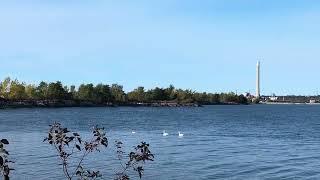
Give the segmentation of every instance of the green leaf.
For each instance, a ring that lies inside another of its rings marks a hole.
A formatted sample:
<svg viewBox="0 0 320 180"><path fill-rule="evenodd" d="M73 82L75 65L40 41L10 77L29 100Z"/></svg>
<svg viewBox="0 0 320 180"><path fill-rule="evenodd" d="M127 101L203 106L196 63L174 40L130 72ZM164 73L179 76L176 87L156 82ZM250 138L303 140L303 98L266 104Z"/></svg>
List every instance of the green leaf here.
<svg viewBox="0 0 320 180"><path fill-rule="evenodd" d="M9 155L9 152L3 149L3 153L6 153L4 154Z"/></svg>
<svg viewBox="0 0 320 180"><path fill-rule="evenodd" d="M76 147L80 152L81 150L81 149L79 145L76 145Z"/></svg>
<svg viewBox="0 0 320 180"><path fill-rule="evenodd" d="M0 156L0 167L2 167L4 162L3 158Z"/></svg>
<svg viewBox="0 0 320 180"><path fill-rule="evenodd" d="M78 142L81 144L82 142L81 138L77 137Z"/></svg>
<svg viewBox="0 0 320 180"><path fill-rule="evenodd" d="M1 142L4 144L9 144L9 141L6 139L1 139Z"/></svg>

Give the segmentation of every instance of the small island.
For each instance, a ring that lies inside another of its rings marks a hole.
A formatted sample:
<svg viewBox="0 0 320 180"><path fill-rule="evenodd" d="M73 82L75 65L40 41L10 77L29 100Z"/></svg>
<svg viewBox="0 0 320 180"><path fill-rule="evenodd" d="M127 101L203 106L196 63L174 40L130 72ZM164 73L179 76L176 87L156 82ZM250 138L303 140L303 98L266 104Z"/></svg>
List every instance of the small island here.
<svg viewBox="0 0 320 180"><path fill-rule="evenodd" d="M41 82L37 85L31 84L27 84L16 79L12 80L9 76L0 83L0 108L38 107L105 107L126 106L167 107L180 107L184 106L193 107L198 107L204 105L232 105L247 104L251 101L246 96L233 93L216 93L198 92L188 89L177 89L172 85L166 88L155 87L155 88L146 90L144 87L138 87L130 92L125 92L122 85L114 84L110 85L101 83L95 85L91 83L87 84L82 84L77 88L73 85L69 86L63 85L60 81L54 82Z"/></svg>

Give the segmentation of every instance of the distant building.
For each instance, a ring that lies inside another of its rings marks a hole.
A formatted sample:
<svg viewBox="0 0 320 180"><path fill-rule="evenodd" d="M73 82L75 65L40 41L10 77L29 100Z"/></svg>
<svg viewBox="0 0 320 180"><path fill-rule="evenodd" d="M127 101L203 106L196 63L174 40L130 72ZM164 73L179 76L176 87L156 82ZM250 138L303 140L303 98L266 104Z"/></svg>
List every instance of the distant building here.
<svg viewBox="0 0 320 180"><path fill-rule="evenodd" d="M269 100L273 101L277 101L278 99L279 98L275 96L271 96L270 98L269 96Z"/></svg>
<svg viewBox="0 0 320 180"><path fill-rule="evenodd" d="M256 71L256 98L260 98L260 61L257 62Z"/></svg>
<svg viewBox="0 0 320 180"><path fill-rule="evenodd" d="M316 100L311 99L309 102L311 104L317 103L316 102Z"/></svg>

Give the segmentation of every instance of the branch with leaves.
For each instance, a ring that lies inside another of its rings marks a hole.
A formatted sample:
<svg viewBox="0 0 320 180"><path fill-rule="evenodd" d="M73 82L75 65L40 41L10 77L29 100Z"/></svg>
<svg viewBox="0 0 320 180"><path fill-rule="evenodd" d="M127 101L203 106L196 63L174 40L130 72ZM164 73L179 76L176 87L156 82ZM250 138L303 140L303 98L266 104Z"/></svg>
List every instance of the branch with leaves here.
<svg viewBox="0 0 320 180"><path fill-rule="evenodd" d="M96 151L100 152L100 146L107 147L108 145L108 140L104 131L104 128L100 128L97 126L92 129L93 136L90 141L84 141L81 136L77 133L71 133L67 128L63 128L60 123L55 122L54 124L50 125L50 129L48 135L44 140L53 146L58 154L59 157L62 162L62 167L65 177L69 180L76 178L81 180L90 179L96 179L102 176L99 171L93 171L84 169L83 164L84 159L91 153ZM81 154L76 166L74 169L71 169L69 163L75 154L80 154Z"/></svg>
<svg viewBox="0 0 320 180"><path fill-rule="evenodd" d="M48 135L44 140L44 142L47 142L54 147L62 164L62 169L66 179L70 180L74 179L83 180L97 179L102 177L100 171L94 171L85 169L84 165L84 161L90 153L99 152L101 147L108 148L108 140L105 132L103 128L96 126L92 129L92 134L93 136L90 141L84 141L80 135L76 132L72 133L66 128L62 127L60 123L55 122L55 123L51 125L49 130ZM124 153L121 146L122 142L116 140L116 143L118 158L121 164L122 168L121 172L116 173L116 180L125 180L129 179L127 172L130 168L138 172L140 179L141 179L144 170L142 165L147 161L153 161L154 155L150 152L149 148L149 144L143 142L134 149L136 150L128 154L129 159L126 164L122 164L122 158ZM71 168L69 161L75 162L74 158L78 158L75 168Z"/></svg>
<svg viewBox="0 0 320 180"><path fill-rule="evenodd" d="M144 171L143 166L145 162L150 161L154 161L154 156L149 149L149 144L145 143L146 142L141 142L141 144L135 147L135 151L130 152L128 156L129 160L124 164L123 163L124 152L122 151L122 147L123 143L120 141L116 141L115 144L117 151L118 159L122 168L122 171L118 172L115 179L118 180L128 180L130 179L127 173L128 170L132 169L138 173L141 180Z"/></svg>
<svg viewBox="0 0 320 180"><path fill-rule="evenodd" d="M13 169L9 167L10 163L14 163L8 159L9 153L5 148L6 145L9 145L9 141L6 139L1 139L0 142L0 174L2 174L4 180L8 180L10 179L9 176L10 172L15 169Z"/></svg>

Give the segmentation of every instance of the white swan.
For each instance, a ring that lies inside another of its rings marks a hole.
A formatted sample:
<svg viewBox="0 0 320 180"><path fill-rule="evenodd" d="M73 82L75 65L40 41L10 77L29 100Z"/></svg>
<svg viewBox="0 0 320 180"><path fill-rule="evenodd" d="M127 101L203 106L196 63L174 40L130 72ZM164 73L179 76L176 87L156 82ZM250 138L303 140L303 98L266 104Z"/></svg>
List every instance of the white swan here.
<svg viewBox="0 0 320 180"><path fill-rule="evenodd" d="M169 135L166 131L165 133L165 129L163 132L163 136L168 136Z"/></svg>
<svg viewBox="0 0 320 180"><path fill-rule="evenodd" d="M179 138L180 137L183 137L184 135L185 134L181 134L180 130L178 133Z"/></svg>
<svg viewBox="0 0 320 180"><path fill-rule="evenodd" d="M135 134L137 132L133 131L132 130L132 134Z"/></svg>

